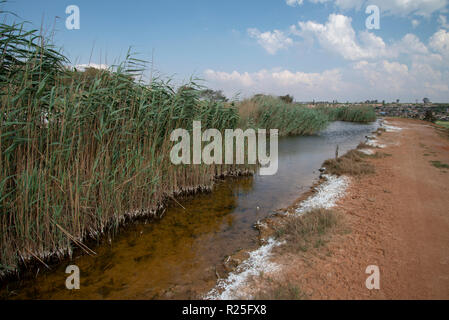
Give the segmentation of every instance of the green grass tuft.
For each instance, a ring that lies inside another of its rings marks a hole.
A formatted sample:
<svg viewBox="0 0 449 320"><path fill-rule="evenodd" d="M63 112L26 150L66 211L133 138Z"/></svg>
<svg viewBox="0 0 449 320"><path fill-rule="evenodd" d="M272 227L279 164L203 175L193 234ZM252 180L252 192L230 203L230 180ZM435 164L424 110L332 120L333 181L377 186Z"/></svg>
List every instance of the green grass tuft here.
<svg viewBox="0 0 449 320"><path fill-rule="evenodd" d="M437 121L436 124L444 127L448 129L449 129L449 121Z"/></svg>
<svg viewBox="0 0 449 320"><path fill-rule="evenodd" d="M442 163L439 161L430 161L433 166L440 169L449 169L449 165L444 163Z"/></svg>

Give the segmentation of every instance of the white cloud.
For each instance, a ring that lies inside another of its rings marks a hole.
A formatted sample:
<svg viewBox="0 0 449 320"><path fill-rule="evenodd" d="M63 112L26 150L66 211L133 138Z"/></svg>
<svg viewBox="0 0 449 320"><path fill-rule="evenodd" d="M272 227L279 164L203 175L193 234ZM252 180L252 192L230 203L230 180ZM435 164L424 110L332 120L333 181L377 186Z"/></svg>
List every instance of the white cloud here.
<svg viewBox="0 0 449 320"><path fill-rule="evenodd" d="M435 33L430 39L429 41L429 45L432 49L441 54L446 58L449 59L449 32L443 29L441 29Z"/></svg>
<svg viewBox="0 0 449 320"><path fill-rule="evenodd" d="M416 35L408 33L397 43L393 44L391 49L394 53L391 55L404 54L410 55L415 54L420 54L425 55L429 53L427 48L419 39Z"/></svg>
<svg viewBox="0 0 449 320"><path fill-rule="evenodd" d="M449 87L447 81L449 74L433 68L428 64L424 64L415 62L409 67L405 64L392 61L383 60L378 62L372 62L362 61L358 62L353 66L354 74L362 77L360 83L366 92L370 92L373 96L382 97L386 97L388 101L398 98L404 101L408 101L416 99L421 99L425 96L432 96L435 101L446 101L449 97Z"/></svg>
<svg viewBox="0 0 449 320"><path fill-rule="evenodd" d="M211 70L204 71L205 78L212 87L219 89L223 89L229 97L239 92L245 97L260 93L278 95L292 94L297 100L304 101L318 100L361 101L375 99L391 101L398 99L405 101L411 101L420 100L425 96L431 97L433 101L447 101L449 97L449 72L447 62L441 55L432 53L412 35L407 35L400 41L401 45L411 44L415 54L410 55L411 60L409 64L386 59L374 61L370 60L363 60L352 62L346 67L310 73L285 69L263 70L251 73L234 71L230 73ZM438 39L442 34L436 34L434 39ZM398 43L397 51L402 50ZM443 49L448 50L446 45Z"/></svg>
<svg viewBox="0 0 449 320"><path fill-rule="evenodd" d="M257 42L270 54L274 55L278 51L282 49L286 49L293 44L293 40L285 35L282 31L277 30L264 32L260 32L257 28L251 28L247 30L250 37L257 39Z"/></svg>
<svg viewBox="0 0 449 320"><path fill-rule="evenodd" d="M254 85L254 82L251 75L247 72L241 74L236 71L232 72L233 73L220 72L214 71L210 69L209 69L205 71L205 75L207 79L213 81L226 83L227 82L231 82L235 84L239 87L250 87Z"/></svg>
<svg viewBox="0 0 449 320"><path fill-rule="evenodd" d="M87 69L88 68L92 68L102 70L108 70L110 67L108 65L104 64L88 63L90 64L81 64L75 65L75 68L80 71L83 71Z"/></svg>
<svg viewBox="0 0 449 320"><path fill-rule="evenodd" d="M300 31L295 27L291 28L292 32L305 38L316 38L322 47L339 54L348 60L352 60L369 59L381 57L388 55L386 45L382 39L372 33L365 31L360 33L361 43L357 42L356 34L351 24L352 18L338 14L331 14L327 22L322 24L311 21L303 22L299 22Z"/></svg>
<svg viewBox="0 0 449 320"><path fill-rule="evenodd" d="M411 22L413 28L415 28L419 26L420 22L419 20L415 19L414 18Z"/></svg>
<svg viewBox="0 0 449 320"><path fill-rule="evenodd" d="M289 31L283 32L276 30L263 33L256 29L249 29L248 33L271 54L291 46L297 41L297 37L318 43L321 48L338 55L348 61L344 67L317 72L308 73L297 70L280 69L276 70L261 70L253 73L234 71L230 73L211 70L205 71L206 78L218 88L223 88L228 95L241 91L245 96L262 93L278 95L293 94L297 100L309 101L313 99L323 100L362 101L369 99L413 101L427 96L434 101L447 101L449 97L449 32L445 16L440 15L439 19L440 29L424 42L413 33L406 34L399 40L386 43L382 38L371 32L365 30L356 32L352 26L352 18L341 14L331 14L325 24L312 21L301 21L296 25L290 27ZM405 14L424 15L429 14L444 2L431 0L414 2L405 1L392 1L389 5L384 1L372 1L387 4L383 9L393 14ZM336 0L335 3L342 8L356 8L356 2L351 0ZM417 26L420 20L416 19L412 20L412 26ZM308 0L312 2L329 2L326 0ZM399 8L403 8L405 12L399 13ZM296 5L301 4L297 0Z"/></svg>
<svg viewBox="0 0 449 320"><path fill-rule="evenodd" d="M373 88L369 91L376 91L380 92L384 91L398 95L405 84L409 80L408 77L409 70L407 65L396 62L390 62L386 60L378 62L373 62L361 61L355 64L353 68L364 78L366 84L366 88Z"/></svg>
<svg viewBox="0 0 449 320"><path fill-rule="evenodd" d="M449 22L448 24L446 16L442 15L439 15L438 22L442 28L449 29Z"/></svg>
<svg viewBox="0 0 449 320"><path fill-rule="evenodd" d="M437 12L443 9L448 5L449 1L447 0L383 0L373 0L369 3L374 4L379 6L382 11L393 15L406 16L412 14L420 16L430 16L432 13Z"/></svg>
<svg viewBox="0 0 449 320"><path fill-rule="evenodd" d="M294 6L301 5L303 4L303 0L286 0L287 5L294 7Z"/></svg>
<svg viewBox="0 0 449 320"><path fill-rule="evenodd" d="M312 3L332 3L337 7L344 10L348 10L352 9L359 10L369 5L378 5L382 12L388 14L402 16L415 15L428 17L435 12L445 9L449 3L449 0L368 0L308 0ZM287 0L287 3L302 4L302 1Z"/></svg>
<svg viewBox="0 0 449 320"><path fill-rule="evenodd" d="M300 99L313 99L320 96L326 95L326 97L332 100L341 92L345 91L345 84L342 80L342 75L339 69L328 70L321 73L315 73L295 72L285 69L265 70L265 69L252 73L245 72L241 73L236 71L230 73L215 71L210 69L205 71L204 75L206 80L217 88L223 89L227 95L232 96L240 91L244 96L248 96L259 93L279 95L286 94L293 94Z"/></svg>
<svg viewBox="0 0 449 320"><path fill-rule="evenodd" d="M331 14L325 24L322 24L311 21L303 22L298 22L299 28L298 30L295 25L290 28L291 33L302 37L307 40L310 39L316 39L321 46L327 50L336 54L341 55L344 59L352 61L367 60L377 60L385 58L396 58L400 56L429 55L430 53L426 45L415 35L411 33L406 34L401 40L394 42L387 45L382 38L370 32L364 30L356 34L351 24L351 18L343 15ZM441 29L439 34L435 34L432 38L432 42L434 50L440 53L444 54L447 50L444 44L448 33Z"/></svg>

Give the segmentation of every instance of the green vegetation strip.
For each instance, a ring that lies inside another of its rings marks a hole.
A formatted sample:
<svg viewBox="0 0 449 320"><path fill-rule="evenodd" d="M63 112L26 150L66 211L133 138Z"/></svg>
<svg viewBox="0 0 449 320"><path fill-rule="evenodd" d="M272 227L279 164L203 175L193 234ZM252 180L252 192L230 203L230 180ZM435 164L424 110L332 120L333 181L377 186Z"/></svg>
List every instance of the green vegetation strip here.
<svg viewBox="0 0 449 320"><path fill-rule="evenodd" d="M449 169L449 165L444 163L442 163L439 161L431 161L431 164L435 167L441 169Z"/></svg>
<svg viewBox="0 0 449 320"><path fill-rule="evenodd" d="M436 124L437 124L444 127L449 129L449 121L437 121Z"/></svg>

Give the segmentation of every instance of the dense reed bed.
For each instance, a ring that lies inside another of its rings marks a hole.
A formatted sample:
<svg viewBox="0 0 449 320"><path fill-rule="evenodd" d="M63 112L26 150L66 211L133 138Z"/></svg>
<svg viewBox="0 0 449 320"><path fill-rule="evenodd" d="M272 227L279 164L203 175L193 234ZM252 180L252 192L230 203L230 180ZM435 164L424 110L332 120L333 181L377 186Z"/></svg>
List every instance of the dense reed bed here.
<svg viewBox="0 0 449 320"><path fill-rule="evenodd" d="M376 121L376 115L374 109L368 106L337 106L339 107L323 106L310 107L303 105L284 101L282 97L278 97L263 95L257 95L252 98L244 100L237 105L240 116L239 126L244 127L256 127L270 129L279 129L280 136L297 135L309 135L314 134L324 129L330 121L343 121L365 123Z"/></svg>
<svg viewBox="0 0 449 320"><path fill-rule="evenodd" d="M323 129L328 125L329 119L327 115L317 109L308 108L303 106L286 102L279 98L270 96L256 96L251 99L244 101L238 105L239 111L241 116L242 126L246 125L269 129L279 129L279 136L298 135L310 135L318 132Z"/></svg>
<svg viewBox="0 0 449 320"><path fill-rule="evenodd" d="M375 111L372 107L366 106L349 106L327 107L322 106L317 108L325 114L328 115L330 121L343 121L365 123L372 122L376 120L376 115Z"/></svg>
<svg viewBox="0 0 449 320"><path fill-rule="evenodd" d="M156 215L165 198L175 194L211 188L215 176L238 173L248 169L243 166L173 166L168 158L172 144L169 140L170 132L176 128L191 129L193 120L201 120L204 128L235 128L239 117L236 109L221 103L200 99L197 85L192 83L175 90L165 82L156 80L147 86L137 81L144 67L143 62L129 57L112 71L89 70L81 72L67 68L68 60L53 48L35 31L25 31L22 24L14 25L0 24L0 31L0 143L0 273L15 271L20 263L34 257L41 259L57 254L62 255L71 252L72 246L77 245L89 252L80 242L87 237L99 235L107 227L117 227L127 216Z"/></svg>

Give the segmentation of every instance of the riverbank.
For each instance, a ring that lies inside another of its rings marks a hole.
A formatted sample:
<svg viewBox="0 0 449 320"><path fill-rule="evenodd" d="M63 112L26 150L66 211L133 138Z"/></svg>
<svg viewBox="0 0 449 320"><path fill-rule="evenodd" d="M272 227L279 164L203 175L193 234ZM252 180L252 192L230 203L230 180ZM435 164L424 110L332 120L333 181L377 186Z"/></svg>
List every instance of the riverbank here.
<svg viewBox="0 0 449 320"><path fill-rule="evenodd" d="M447 132L426 122L402 119L388 119L385 132L369 143L372 147L367 149L379 152L384 155L365 159L375 168L375 173L352 177L345 194L332 209L336 218L336 223L320 233L313 244L295 252L291 250L273 249L265 260L269 262L271 271L261 272L248 278L244 286L239 288L239 292L250 292L246 297L297 299L449 299L449 218L448 214L449 200L447 196L449 187L449 141ZM368 290L364 284L368 276L365 271L371 264L380 268L380 290Z"/></svg>

